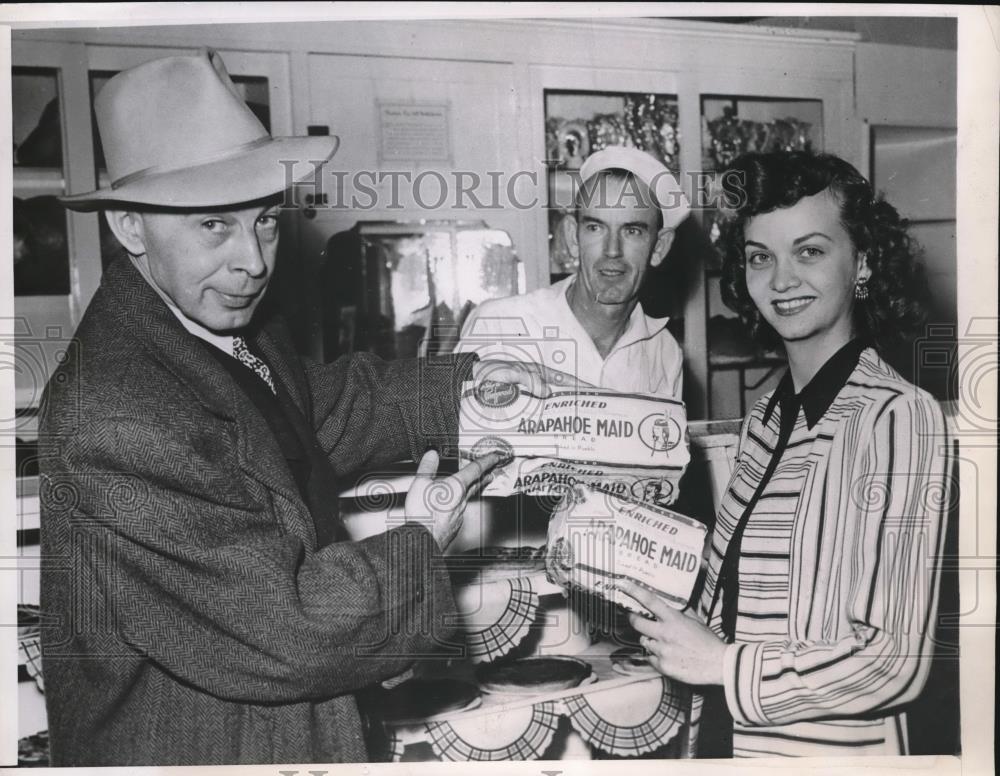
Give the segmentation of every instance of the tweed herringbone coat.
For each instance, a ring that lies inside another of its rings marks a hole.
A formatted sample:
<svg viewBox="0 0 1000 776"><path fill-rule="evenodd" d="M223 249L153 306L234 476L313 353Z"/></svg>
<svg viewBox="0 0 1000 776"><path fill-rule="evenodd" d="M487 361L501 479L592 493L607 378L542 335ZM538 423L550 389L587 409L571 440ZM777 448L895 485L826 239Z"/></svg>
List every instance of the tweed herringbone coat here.
<svg viewBox="0 0 1000 776"><path fill-rule="evenodd" d="M446 573L429 560L439 550L427 529L403 526L361 542L337 542L317 550L313 519L263 418L225 370L181 324L127 260L118 260L107 272L76 334L76 343L48 386L43 402L41 430L43 659L53 765L192 764L361 761L367 758L353 692L408 669L415 656L440 651L453 635L438 625L456 613ZM455 432L458 386L470 363L466 358L386 363L367 355L314 366L289 357L293 346L279 324L264 327L256 343L305 415L338 474L414 456Z"/></svg>

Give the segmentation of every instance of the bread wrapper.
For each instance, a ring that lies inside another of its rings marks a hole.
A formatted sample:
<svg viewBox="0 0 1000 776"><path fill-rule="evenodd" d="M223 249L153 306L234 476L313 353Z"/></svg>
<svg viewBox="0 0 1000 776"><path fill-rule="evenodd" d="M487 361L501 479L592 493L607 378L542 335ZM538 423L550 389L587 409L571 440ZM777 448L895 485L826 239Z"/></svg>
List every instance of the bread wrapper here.
<svg viewBox="0 0 1000 776"><path fill-rule="evenodd" d="M689 461L685 406L680 402L658 397L605 390L553 390L549 396L541 397L516 385L485 382L475 385L468 383L464 386L459 416L460 453L471 458L499 449L513 460L493 471L483 496L507 496L518 492L532 496L561 496L572 486L581 484L614 492L625 498L665 505L676 500L677 486Z"/></svg>
<svg viewBox="0 0 1000 776"><path fill-rule="evenodd" d="M640 614L649 615L649 611L636 600L618 588L619 581L627 579L652 592L673 608L682 609L688 605L699 572L706 534L705 526L691 518L661 507L629 500L583 485L576 485L566 494L549 523L546 571L550 580L564 587L585 590Z"/></svg>

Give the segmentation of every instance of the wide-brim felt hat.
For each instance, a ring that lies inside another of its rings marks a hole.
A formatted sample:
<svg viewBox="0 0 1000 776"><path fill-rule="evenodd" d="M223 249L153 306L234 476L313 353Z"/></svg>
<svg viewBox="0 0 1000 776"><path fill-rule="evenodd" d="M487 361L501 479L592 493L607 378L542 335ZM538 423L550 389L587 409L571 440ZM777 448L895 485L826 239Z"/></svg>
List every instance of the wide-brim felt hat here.
<svg viewBox="0 0 1000 776"><path fill-rule="evenodd" d="M691 209L690 203L679 182L666 166L650 154L635 148L620 146L609 146L588 156L580 170L580 181L584 183L599 172L610 169L622 169L631 173L644 182L651 192L662 214L664 227L674 229L687 218Z"/></svg>
<svg viewBox="0 0 1000 776"><path fill-rule="evenodd" d="M59 198L68 208L85 211L130 204L174 208L209 208L253 201L278 194L297 182L317 176L317 166L329 161L340 143L336 136L296 137L272 137L240 96L217 52L205 48L196 54L160 58L119 73L104 86L95 99L95 112L111 185L94 191Z"/></svg>

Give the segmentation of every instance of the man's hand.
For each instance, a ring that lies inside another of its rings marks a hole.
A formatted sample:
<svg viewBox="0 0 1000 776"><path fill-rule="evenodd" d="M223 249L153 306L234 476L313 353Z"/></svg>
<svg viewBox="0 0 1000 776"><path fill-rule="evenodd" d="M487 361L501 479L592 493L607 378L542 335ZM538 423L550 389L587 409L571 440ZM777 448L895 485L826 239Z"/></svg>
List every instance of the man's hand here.
<svg viewBox="0 0 1000 776"><path fill-rule="evenodd" d="M485 474L506 459L500 452L492 452L466 464L454 474L447 477L435 478L439 463L439 455L432 450L425 453L419 462L415 479L408 492L405 503L405 514L408 522L419 522L427 527L442 550L446 549L455 538L462 525L464 512L469 496L480 482Z"/></svg>
<svg viewBox="0 0 1000 776"><path fill-rule="evenodd" d="M488 359L476 362L472 373L473 381L477 384L486 381L517 384L536 396L547 397L553 389L570 389L593 388L594 386L570 374L542 365L530 362L506 361Z"/></svg>
<svg viewBox="0 0 1000 776"><path fill-rule="evenodd" d="M645 589L623 580L619 586L622 591L634 598L653 614L656 619L651 620L636 614L629 614L631 626L642 635L641 644L650 654L649 663L663 674L689 684L702 685L723 685L723 658L727 644L692 615L685 614L672 609L660 599Z"/></svg>

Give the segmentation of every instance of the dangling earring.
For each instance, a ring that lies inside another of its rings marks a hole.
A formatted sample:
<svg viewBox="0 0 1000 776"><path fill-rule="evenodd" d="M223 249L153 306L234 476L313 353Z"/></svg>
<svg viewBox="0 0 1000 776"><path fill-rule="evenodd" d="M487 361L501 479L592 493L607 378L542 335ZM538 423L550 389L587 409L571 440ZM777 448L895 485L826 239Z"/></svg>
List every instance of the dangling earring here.
<svg viewBox="0 0 1000 776"><path fill-rule="evenodd" d="M855 287L855 299L859 301L864 301L868 299L869 295L869 290L867 285L867 281L857 280Z"/></svg>

